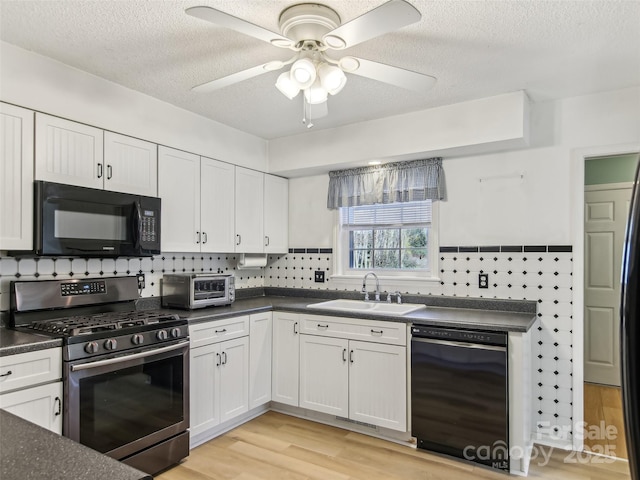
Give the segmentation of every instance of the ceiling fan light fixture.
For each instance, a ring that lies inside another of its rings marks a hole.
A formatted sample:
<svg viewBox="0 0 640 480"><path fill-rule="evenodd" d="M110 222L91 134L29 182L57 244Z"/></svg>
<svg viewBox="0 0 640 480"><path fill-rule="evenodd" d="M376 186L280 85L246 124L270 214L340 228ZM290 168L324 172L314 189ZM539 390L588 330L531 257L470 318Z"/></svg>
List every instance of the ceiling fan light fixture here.
<svg viewBox="0 0 640 480"><path fill-rule="evenodd" d="M312 85L304 90L304 95L307 102L311 105L320 104L326 102L328 94L327 90L322 87L321 83L319 78L317 78Z"/></svg>
<svg viewBox="0 0 640 480"><path fill-rule="evenodd" d="M299 93L300 89L292 80L289 72L284 72L279 75L275 85L278 90L289 99L293 99Z"/></svg>
<svg viewBox="0 0 640 480"><path fill-rule="evenodd" d="M325 63L321 63L318 68L318 73L322 87L331 95L335 95L341 91L346 84L347 79L343 71L338 67Z"/></svg>
<svg viewBox="0 0 640 480"><path fill-rule="evenodd" d="M309 58L302 58L293 63L290 73L291 79L300 89L304 89L310 87L316 79L317 74L315 65Z"/></svg>

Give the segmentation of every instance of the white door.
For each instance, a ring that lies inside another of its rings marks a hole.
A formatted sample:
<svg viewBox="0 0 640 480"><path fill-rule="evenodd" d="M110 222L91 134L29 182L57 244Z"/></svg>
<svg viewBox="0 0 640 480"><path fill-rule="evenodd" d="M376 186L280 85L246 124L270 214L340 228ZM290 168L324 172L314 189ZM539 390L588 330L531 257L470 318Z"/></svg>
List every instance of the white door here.
<svg viewBox="0 0 640 480"><path fill-rule="evenodd" d="M200 224L200 156L162 146L158 147L158 195L162 201L161 234L161 247L163 252L199 252L201 239Z"/></svg>
<svg viewBox="0 0 640 480"><path fill-rule="evenodd" d="M0 408L56 433L62 434L62 414L63 410L62 399L62 382L56 382L0 395Z"/></svg>
<svg viewBox="0 0 640 480"><path fill-rule="evenodd" d="M220 377L219 365L221 361L220 352L220 344L213 344L190 349L190 434L192 438L197 435L219 424L220 420L220 407L219 403Z"/></svg>
<svg viewBox="0 0 640 480"><path fill-rule="evenodd" d="M349 379L349 419L405 432L407 424L406 368L407 362L406 347L357 341L349 341L349 360L350 364Z"/></svg>
<svg viewBox="0 0 640 480"><path fill-rule="evenodd" d="M585 381L609 385L620 386L620 340L619 336L620 320L619 301L622 252L628 211L631 194L631 188L592 190L587 187L585 193L585 267L584 354Z"/></svg>
<svg viewBox="0 0 640 480"><path fill-rule="evenodd" d="M31 250L33 246L33 152L34 130L34 112L29 110L4 103L0 103L0 163L0 250Z"/></svg>
<svg viewBox="0 0 640 480"><path fill-rule="evenodd" d="M301 335L300 342L300 407L346 418L349 413L349 393L348 340L337 338L323 337L308 335Z"/></svg>
<svg viewBox="0 0 640 480"><path fill-rule="evenodd" d="M35 129L35 179L99 189L103 189L105 172L103 160L103 131L97 128L36 112Z"/></svg>
<svg viewBox="0 0 640 480"><path fill-rule="evenodd" d="M288 250L288 180L284 178L271 175L265 174L264 179L264 214L265 246L264 251L267 253L286 253Z"/></svg>
<svg viewBox="0 0 640 480"><path fill-rule="evenodd" d="M249 338L250 346L249 371L249 410L271 401L271 383L272 379L271 370L272 334L272 312L266 312L259 314L254 314L250 316L250 334Z"/></svg>
<svg viewBox="0 0 640 480"><path fill-rule="evenodd" d="M234 252L235 246L235 197L234 193L235 173L235 166L224 162L202 157L201 162L201 207L200 220L202 232L202 239L201 252L230 253Z"/></svg>
<svg viewBox="0 0 640 480"><path fill-rule="evenodd" d="M264 253L264 217L263 213L264 197L264 173L236 166L235 201L235 222L236 242L235 251L239 253Z"/></svg>
<svg viewBox="0 0 640 480"><path fill-rule="evenodd" d="M299 320L298 314L282 312L273 312L273 321L272 362L272 400L281 403L298 407L299 403L299 353L300 349Z"/></svg>
<svg viewBox="0 0 640 480"><path fill-rule="evenodd" d="M104 186L107 190L153 197L157 196L157 145L149 142L107 131L104 134L104 159L105 167Z"/></svg>
<svg viewBox="0 0 640 480"><path fill-rule="evenodd" d="M249 393L249 337L242 337L237 339L226 341L221 344L220 387L220 419L221 423L233 418L248 411Z"/></svg>

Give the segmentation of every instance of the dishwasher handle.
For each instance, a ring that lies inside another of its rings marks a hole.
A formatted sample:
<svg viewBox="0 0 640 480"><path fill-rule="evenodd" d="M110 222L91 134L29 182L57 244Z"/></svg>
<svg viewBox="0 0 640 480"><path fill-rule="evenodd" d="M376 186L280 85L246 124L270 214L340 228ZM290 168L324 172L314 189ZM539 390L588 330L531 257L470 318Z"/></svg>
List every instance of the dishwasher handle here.
<svg viewBox="0 0 640 480"><path fill-rule="evenodd" d="M425 338L413 336L412 342L425 343L450 346L456 347L473 349L482 350L497 351L506 352L508 347L504 346L490 345L476 343L435 339Z"/></svg>

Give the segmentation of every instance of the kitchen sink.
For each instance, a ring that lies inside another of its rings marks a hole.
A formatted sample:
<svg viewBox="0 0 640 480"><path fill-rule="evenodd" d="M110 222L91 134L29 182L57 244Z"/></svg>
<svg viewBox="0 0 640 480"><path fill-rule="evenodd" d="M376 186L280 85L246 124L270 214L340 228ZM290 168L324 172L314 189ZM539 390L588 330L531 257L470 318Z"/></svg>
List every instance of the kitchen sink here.
<svg viewBox="0 0 640 480"><path fill-rule="evenodd" d="M309 304L307 308L335 311L360 312L369 314L388 315L392 315L401 316L417 310L426 309L426 305L422 304L414 304L406 303L402 304L356 300L344 299L337 299L319 303Z"/></svg>

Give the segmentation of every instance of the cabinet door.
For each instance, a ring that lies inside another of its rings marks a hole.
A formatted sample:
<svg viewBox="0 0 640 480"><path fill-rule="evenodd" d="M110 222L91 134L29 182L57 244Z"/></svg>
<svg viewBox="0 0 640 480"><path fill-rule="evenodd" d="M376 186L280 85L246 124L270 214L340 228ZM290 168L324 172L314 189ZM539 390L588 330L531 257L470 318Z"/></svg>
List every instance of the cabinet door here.
<svg viewBox="0 0 640 480"><path fill-rule="evenodd" d="M272 334L272 312L250 315L250 334L249 338L250 344L249 375L249 410L271 401L271 380Z"/></svg>
<svg viewBox="0 0 640 480"><path fill-rule="evenodd" d="M200 156L162 146L158 150L158 196L162 199L161 238L163 252L200 252Z"/></svg>
<svg viewBox="0 0 640 480"><path fill-rule="evenodd" d="M148 196L157 196L157 145L152 143L110 132L104 132L104 149L105 179L104 183L105 189L113 191Z"/></svg>
<svg viewBox="0 0 640 480"><path fill-rule="evenodd" d="M221 364L219 368L220 372L220 422L222 423L248 411L249 391L249 337L243 337L237 339L226 341L221 344Z"/></svg>
<svg viewBox="0 0 640 480"><path fill-rule="evenodd" d="M236 166L235 201L235 222L236 242L235 251L239 253L264 253L263 207L264 177L263 173Z"/></svg>
<svg viewBox="0 0 640 480"><path fill-rule="evenodd" d="M272 400L281 403L298 407L299 401L299 350L300 346L299 323L299 315L281 312L273 312L272 369Z"/></svg>
<svg viewBox="0 0 640 480"><path fill-rule="evenodd" d="M235 166L230 164L203 157L201 157L201 210L200 219L202 234L201 252L230 253L234 252L235 246L235 197L234 193L235 175Z"/></svg>
<svg viewBox="0 0 640 480"><path fill-rule="evenodd" d="M283 178L265 174L264 181L264 218L265 240L265 252L270 253L286 253L288 250L288 180Z"/></svg>
<svg viewBox="0 0 640 480"><path fill-rule="evenodd" d="M192 437L218 425L220 421L219 393L220 389L220 373L219 368L221 360L219 343L190 349L190 433Z"/></svg>
<svg viewBox="0 0 640 480"><path fill-rule="evenodd" d="M0 102L0 141L2 145L0 152L0 225L0 250L31 250L33 246L33 156L34 112Z"/></svg>
<svg viewBox="0 0 640 480"><path fill-rule="evenodd" d="M0 395L0 408L5 410L29 421L58 434L62 434L62 414L63 410L62 401L62 382L51 383Z"/></svg>
<svg viewBox="0 0 640 480"><path fill-rule="evenodd" d="M322 337L307 335L301 335L300 342L300 407L312 410L343 417L348 417L349 409L349 392L348 341L344 339Z"/></svg>
<svg viewBox="0 0 640 480"><path fill-rule="evenodd" d="M36 113L35 148L35 179L99 189L103 189L103 180L105 173L103 158L103 131L93 127L40 113Z"/></svg>
<svg viewBox="0 0 640 480"><path fill-rule="evenodd" d="M349 418L358 421L404 432L407 428L407 397L406 368L407 362L406 347L365 342L351 341L349 345L349 359L350 363L349 380Z"/></svg>

